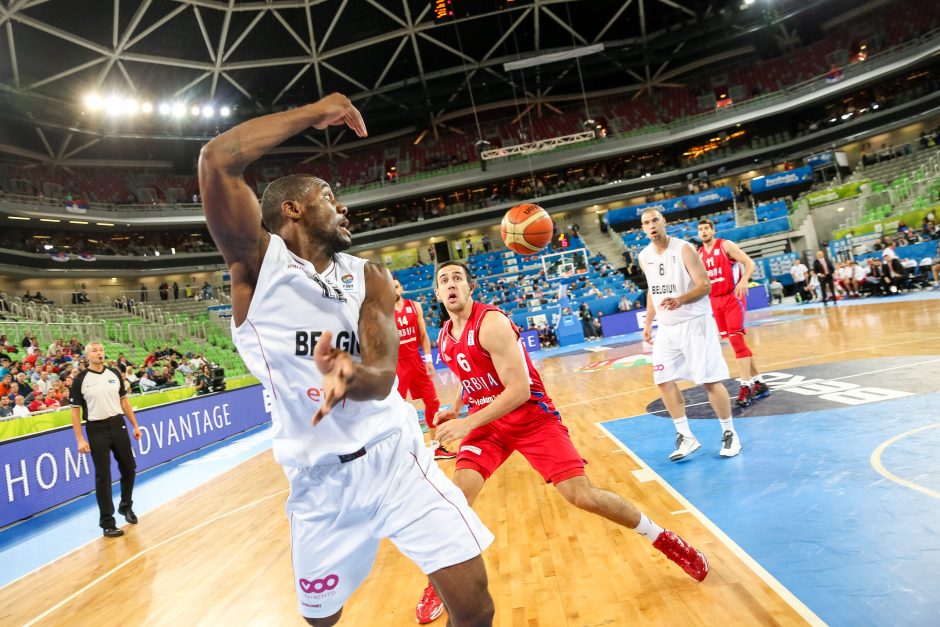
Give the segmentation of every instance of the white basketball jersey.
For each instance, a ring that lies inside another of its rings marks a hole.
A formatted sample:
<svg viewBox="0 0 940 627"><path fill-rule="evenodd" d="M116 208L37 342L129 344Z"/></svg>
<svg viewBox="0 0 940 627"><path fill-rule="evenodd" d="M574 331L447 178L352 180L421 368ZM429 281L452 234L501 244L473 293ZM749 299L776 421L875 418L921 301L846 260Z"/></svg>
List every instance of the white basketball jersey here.
<svg viewBox="0 0 940 627"><path fill-rule="evenodd" d="M691 247L691 243L674 237L670 237L667 248L662 254L658 254L652 242L640 252L639 258L642 269L645 273L656 314L656 319L659 325L673 325L710 313L710 305L708 295L692 303L685 304L674 310L665 310L660 307L661 302L668 297L674 298L691 291L695 286L685 266L682 256L683 247Z"/></svg>
<svg viewBox="0 0 940 627"><path fill-rule="evenodd" d="M273 448L276 461L285 466L306 467L322 463L336 463L337 455L353 453L376 442L401 429L403 421L415 411L400 397L394 384L387 398L375 401L344 401L338 404L314 427L310 421L322 402L322 376L312 357L317 342L324 331L331 331L334 346L351 354L355 361L360 361L358 326L360 308L365 296L364 267L366 260L340 253L324 273L318 273L312 263L291 253L281 238L272 234L258 277L246 320L238 328L232 321L232 337L249 370L263 383L273 403Z"/></svg>

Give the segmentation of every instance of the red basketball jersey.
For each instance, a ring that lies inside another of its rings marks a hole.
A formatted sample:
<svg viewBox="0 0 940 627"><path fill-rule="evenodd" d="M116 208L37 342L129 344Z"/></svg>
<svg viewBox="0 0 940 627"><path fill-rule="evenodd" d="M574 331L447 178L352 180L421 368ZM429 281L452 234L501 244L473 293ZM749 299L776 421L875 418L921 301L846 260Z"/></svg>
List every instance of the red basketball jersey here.
<svg viewBox="0 0 940 627"><path fill-rule="evenodd" d="M504 390L504 386L500 380L489 353L479 345L479 330L484 317L490 310L506 316L499 308L474 302L470 317L459 340L451 335L452 323L449 319L441 329L438 342L441 357L447 365L459 377L463 389L462 396L471 414L491 403ZM512 324L517 336L517 345L525 360L528 372L530 395L530 399L519 408L537 409L543 413L559 415L528 355L519 336L518 329Z"/></svg>
<svg viewBox="0 0 940 627"><path fill-rule="evenodd" d="M704 246L699 249L699 253L705 266L712 285L711 296L721 296L732 292L736 283L734 268L735 262L725 252L722 247L722 239L716 238L712 249L709 253Z"/></svg>
<svg viewBox="0 0 940 627"><path fill-rule="evenodd" d="M401 310L395 312L395 318L400 340L399 355L414 353L418 353L419 347L419 336L417 310L413 302L408 299L402 299L403 305Z"/></svg>

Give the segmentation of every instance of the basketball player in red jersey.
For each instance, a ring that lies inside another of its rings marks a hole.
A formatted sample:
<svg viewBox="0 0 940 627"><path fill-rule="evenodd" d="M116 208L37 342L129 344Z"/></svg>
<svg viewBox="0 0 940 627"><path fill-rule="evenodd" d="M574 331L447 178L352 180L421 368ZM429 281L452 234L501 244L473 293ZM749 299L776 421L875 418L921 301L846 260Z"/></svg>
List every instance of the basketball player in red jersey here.
<svg viewBox="0 0 940 627"><path fill-rule="evenodd" d="M412 399L420 398L424 402L425 418L432 441L435 441L435 427L433 418L441 405L433 381L434 367L432 361L430 341L427 333L421 305L414 301L403 298L403 289L399 279L392 279L396 295L395 316L400 341L397 366L398 392L405 399L410 391ZM457 456L455 452L448 451L442 446L438 446L435 452L435 459L451 459ZM424 354L423 359L418 350L420 344Z"/></svg>
<svg viewBox="0 0 940 627"><path fill-rule="evenodd" d="M702 581L709 571L706 557L673 532L662 529L621 496L592 485L585 474L584 463L520 340L519 332L508 316L498 308L472 300L473 283L469 268L461 262L444 262L438 266L435 279L436 296L445 304L450 319L441 329L438 345L442 358L460 380L461 389L451 408L436 415L437 437L443 443L462 440L457 459L454 480L471 505L487 480L513 451L519 451L545 480L554 484L559 493L571 504L634 530L652 541L654 546L696 580ZM456 420L458 411L465 401L470 406L468 419Z"/></svg>
<svg viewBox="0 0 940 627"><path fill-rule="evenodd" d="M762 398L770 394L769 386L762 382L752 353L744 339L745 330L744 325L749 280L755 268L754 261L733 242L715 237L714 223L706 218L698 222L698 235L703 244L699 251L711 282L710 303L721 337L729 340L734 350L741 374L741 386L736 402L739 407L748 407L754 398ZM736 261L745 267L739 279L735 282L733 265Z"/></svg>

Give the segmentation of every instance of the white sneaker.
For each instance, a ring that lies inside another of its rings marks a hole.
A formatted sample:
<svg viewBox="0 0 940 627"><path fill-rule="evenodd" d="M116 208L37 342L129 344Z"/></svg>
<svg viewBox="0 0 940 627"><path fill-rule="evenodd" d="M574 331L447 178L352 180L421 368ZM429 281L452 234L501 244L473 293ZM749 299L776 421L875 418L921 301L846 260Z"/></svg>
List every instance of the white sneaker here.
<svg viewBox="0 0 940 627"><path fill-rule="evenodd" d="M677 434L676 441L676 448L674 452L669 455L669 460L674 462L684 459L700 448L701 444L694 436L688 437L681 434Z"/></svg>
<svg viewBox="0 0 940 627"><path fill-rule="evenodd" d="M741 451L741 446L740 439L736 433L727 429L723 434L722 441L722 447L720 451L720 456L727 458L737 456Z"/></svg>

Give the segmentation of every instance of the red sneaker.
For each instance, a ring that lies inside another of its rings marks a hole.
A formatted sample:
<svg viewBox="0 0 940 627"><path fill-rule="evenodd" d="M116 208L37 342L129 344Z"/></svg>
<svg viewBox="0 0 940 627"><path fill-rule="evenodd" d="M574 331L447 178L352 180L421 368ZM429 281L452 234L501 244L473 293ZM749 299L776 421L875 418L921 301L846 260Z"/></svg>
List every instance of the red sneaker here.
<svg viewBox="0 0 940 627"><path fill-rule="evenodd" d="M456 452L447 451L444 447L440 446L435 450L434 459L437 460L442 460L453 459L457 456Z"/></svg>
<svg viewBox="0 0 940 627"><path fill-rule="evenodd" d="M752 392L750 386L746 385L742 385L739 390L739 394L735 402L740 407L747 407L751 404L752 400Z"/></svg>
<svg viewBox="0 0 940 627"><path fill-rule="evenodd" d="M416 619L419 624L427 624L437 619L442 614L444 607L442 602L432 585L429 583L425 590L421 599L416 607Z"/></svg>
<svg viewBox="0 0 940 627"><path fill-rule="evenodd" d="M664 530L653 543L653 547L662 552L665 556L678 565L692 578L700 582L706 578L709 570L707 559L703 553L693 547L678 535L668 530Z"/></svg>

